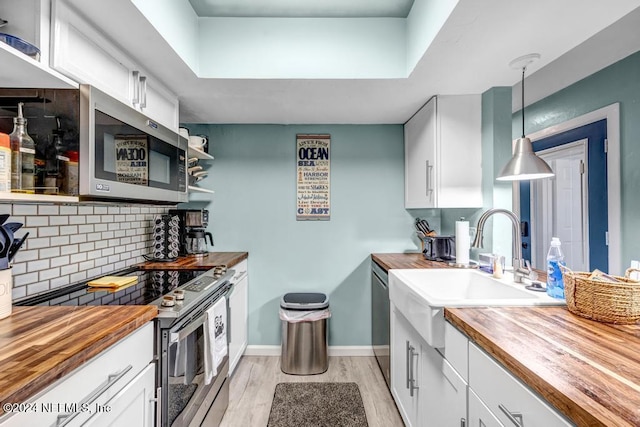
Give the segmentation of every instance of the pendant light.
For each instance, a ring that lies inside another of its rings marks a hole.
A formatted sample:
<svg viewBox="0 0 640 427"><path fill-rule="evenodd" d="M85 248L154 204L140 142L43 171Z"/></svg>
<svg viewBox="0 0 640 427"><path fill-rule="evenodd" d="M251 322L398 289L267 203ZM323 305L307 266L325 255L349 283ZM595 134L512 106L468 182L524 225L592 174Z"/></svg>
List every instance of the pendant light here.
<svg viewBox="0 0 640 427"><path fill-rule="evenodd" d="M516 140L514 149L513 156L504 167L496 180L503 181L510 181L531 180L552 177L554 174L549 165L534 153L531 140L525 136L524 107L524 85L525 73L527 65L540 58L540 54L529 54L511 61L510 67L515 68L522 69L522 81L521 85L522 93L522 136Z"/></svg>

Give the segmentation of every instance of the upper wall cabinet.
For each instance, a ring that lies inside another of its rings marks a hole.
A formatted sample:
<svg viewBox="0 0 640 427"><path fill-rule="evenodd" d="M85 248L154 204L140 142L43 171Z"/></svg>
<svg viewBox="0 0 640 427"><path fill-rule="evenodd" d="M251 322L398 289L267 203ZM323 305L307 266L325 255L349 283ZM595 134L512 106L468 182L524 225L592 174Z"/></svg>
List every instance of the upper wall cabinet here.
<svg viewBox="0 0 640 427"><path fill-rule="evenodd" d="M437 208L482 207L481 132L481 95L456 95L454 96L439 96L431 98L404 126L405 149L405 208Z"/></svg>
<svg viewBox="0 0 640 427"><path fill-rule="evenodd" d="M1 28L0 32L12 35L28 42L40 49L39 59L35 53L30 56L7 44L0 42L0 87L7 88L77 88L79 84L50 68L49 63L50 2L46 0L0 0L0 18L8 22Z"/></svg>
<svg viewBox="0 0 640 427"><path fill-rule="evenodd" d="M143 113L150 118L177 132L179 125L178 98L151 76L139 65L103 34L90 22L83 17L73 8L63 0L54 0L52 10L52 42L51 63L53 68L63 74L81 83L91 84Z"/></svg>

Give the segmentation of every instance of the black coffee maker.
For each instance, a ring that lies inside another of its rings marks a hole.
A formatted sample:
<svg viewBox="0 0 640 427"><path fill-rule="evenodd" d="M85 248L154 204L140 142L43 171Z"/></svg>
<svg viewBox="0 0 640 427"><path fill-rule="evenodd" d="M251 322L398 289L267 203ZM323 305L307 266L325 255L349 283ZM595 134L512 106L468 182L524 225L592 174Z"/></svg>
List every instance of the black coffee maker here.
<svg viewBox="0 0 640 427"><path fill-rule="evenodd" d="M209 212L203 209L178 209L174 210L170 210L168 214L178 216L180 225L180 247L179 252L180 256L205 256L208 252L207 237L211 246L214 245L212 233L204 231L208 224Z"/></svg>

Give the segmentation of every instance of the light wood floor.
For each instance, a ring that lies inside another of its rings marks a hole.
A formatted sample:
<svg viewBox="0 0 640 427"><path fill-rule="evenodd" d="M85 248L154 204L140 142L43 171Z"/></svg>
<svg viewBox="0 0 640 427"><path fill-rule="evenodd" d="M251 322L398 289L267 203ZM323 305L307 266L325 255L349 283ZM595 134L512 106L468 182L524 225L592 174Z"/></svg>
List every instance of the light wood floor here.
<svg viewBox="0 0 640 427"><path fill-rule="evenodd" d="M232 376L230 386L230 399L228 408L221 423L221 427L263 427L267 425L276 384L283 382L354 382L358 384L370 427L387 427L402 426L404 425L374 357L329 357L329 371L319 375L300 376L284 374L280 369L280 358L272 356L243 356Z"/></svg>

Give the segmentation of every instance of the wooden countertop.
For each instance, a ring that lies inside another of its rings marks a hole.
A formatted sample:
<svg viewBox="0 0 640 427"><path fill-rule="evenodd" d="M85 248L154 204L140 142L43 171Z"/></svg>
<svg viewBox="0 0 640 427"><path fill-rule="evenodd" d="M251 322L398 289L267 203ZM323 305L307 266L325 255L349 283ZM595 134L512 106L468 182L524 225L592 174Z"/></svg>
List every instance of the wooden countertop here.
<svg viewBox="0 0 640 427"><path fill-rule="evenodd" d="M386 271L393 269L429 268L451 268L449 265L443 262L431 261L425 259L422 253L378 253L374 254L371 254L371 258Z"/></svg>
<svg viewBox="0 0 640 427"><path fill-rule="evenodd" d="M445 317L509 370L513 374L518 377L579 426L640 426L640 325L614 325L596 322L573 315L564 307L493 307L489 308L465 308L445 309Z"/></svg>
<svg viewBox="0 0 640 427"><path fill-rule="evenodd" d="M183 270L203 270L212 268L219 265L225 265L230 268L248 258L248 252L212 252L202 257L180 257L176 262L144 262L135 266L144 269Z"/></svg>
<svg viewBox="0 0 640 427"><path fill-rule="evenodd" d="M97 306L75 307L66 306L52 307L35 306L31 307L17 307L13 306L12 315L0 321L0 403L21 403L75 369L90 359L152 320L157 316L157 308L153 306ZM0 404L0 414L5 413Z"/></svg>

